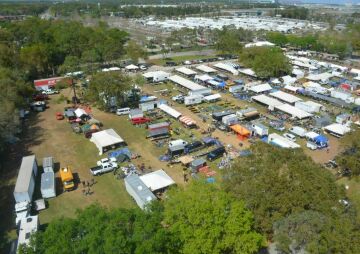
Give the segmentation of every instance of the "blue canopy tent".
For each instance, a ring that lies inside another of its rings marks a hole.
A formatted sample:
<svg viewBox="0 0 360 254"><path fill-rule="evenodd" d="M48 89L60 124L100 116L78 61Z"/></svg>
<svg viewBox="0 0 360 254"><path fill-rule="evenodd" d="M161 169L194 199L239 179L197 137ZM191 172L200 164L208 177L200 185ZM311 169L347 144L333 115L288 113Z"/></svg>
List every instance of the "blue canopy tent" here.
<svg viewBox="0 0 360 254"><path fill-rule="evenodd" d="M327 137L323 135L320 135L314 138L314 142L318 145L319 148L324 148L328 146L328 139Z"/></svg>

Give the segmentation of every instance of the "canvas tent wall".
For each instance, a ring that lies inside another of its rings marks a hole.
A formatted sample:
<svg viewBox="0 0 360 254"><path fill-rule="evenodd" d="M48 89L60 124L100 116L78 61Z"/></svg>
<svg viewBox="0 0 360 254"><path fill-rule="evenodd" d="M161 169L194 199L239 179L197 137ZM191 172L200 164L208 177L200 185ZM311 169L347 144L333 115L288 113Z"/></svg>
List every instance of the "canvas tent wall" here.
<svg viewBox="0 0 360 254"><path fill-rule="evenodd" d="M124 140L112 129L108 129L99 132L93 133L91 138L90 141L94 143L99 150L99 155L102 155L104 151L105 150L124 144Z"/></svg>
<svg viewBox="0 0 360 254"><path fill-rule="evenodd" d="M155 195L149 189L140 178L138 175L133 174L128 176L124 179L125 185L125 187L130 196L134 199L138 206L142 209L144 209L147 204L156 199Z"/></svg>
<svg viewBox="0 0 360 254"><path fill-rule="evenodd" d="M162 104L157 107L169 115L175 118L176 119L178 119L182 114L176 110L169 106L165 104Z"/></svg>
<svg viewBox="0 0 360 254"><path fill-rule="evenodd" d="M43 198L51 198L56 196L56 190L54 173L52 172L46 172L41 175L41 193Z"/></svg>
<svg viewBox="0 0 360 254"><path fill-rule="evenodd" d="M22 158L22 162L20 168L15 186L14 192L14 196L16 203L25 202L31 202L33 196L35 184L35 178L37 174L38 170L36 159L34 154L30 156L27 156Z"/></svg>
<svg viewBox="0 0 360 254"><path fill-rule="evenodd" d="M174 180L163 170L161 169L156 171L140 176L140 180L153 192L157 191L162 190L170 186L175 184Z"/></svg>

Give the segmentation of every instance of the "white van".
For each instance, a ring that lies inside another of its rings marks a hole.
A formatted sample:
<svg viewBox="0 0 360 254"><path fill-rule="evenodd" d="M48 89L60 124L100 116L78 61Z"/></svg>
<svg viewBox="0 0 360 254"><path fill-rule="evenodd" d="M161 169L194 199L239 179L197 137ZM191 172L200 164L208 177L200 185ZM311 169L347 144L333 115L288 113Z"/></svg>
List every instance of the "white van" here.
<svg viewBox="0 0 360 254"><path fill-rule="evenodd" d="M189 143L181 139L177 139L179 140L174 140L169 142L169 147L178 146L184 146L188 144Z"/></svg>
<svg viewBox="0 0 360 254"><path fill-rule="evenodd" d="M316 144L312 142L308 141L306 145L306 147L312 150L317 150L317 144Z"/></svg>
<svg viewBox="0 0 360 254"><path fill-rule="evenodd" d="M117 109L116 114L120 116L121 115L128 115L130 112L130 108L119 108L121 109Z"/></svg>

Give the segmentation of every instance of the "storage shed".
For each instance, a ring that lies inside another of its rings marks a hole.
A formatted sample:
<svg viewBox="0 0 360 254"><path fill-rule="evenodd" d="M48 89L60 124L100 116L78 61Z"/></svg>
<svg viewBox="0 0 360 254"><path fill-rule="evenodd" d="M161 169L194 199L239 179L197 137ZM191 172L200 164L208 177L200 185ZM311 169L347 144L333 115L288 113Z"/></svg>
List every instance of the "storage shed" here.
<svg viewBox="0 0 360 254"><path fill-rule="evenodd" d="M46 172L54 172L54 161L53 157L44 157L43 159L42 168L43 166L43 171Z"/></svg>
<svg viewBox="0 0 360 254"><path fill-rule="evenodd" d="M156 197L144 183L140 178L138 175L133 174L128 176L124 179L125 185L125 187L130 196L134 199L138 206L142 209L144 209L146 205L150 203L151 201L156 200Z"/></svg>
<svg viewBox="0 0 360 254"><path fill-rule="evenodd" d="M14 191L14 196L16 203L25 202L31 202L34 191L35 183L35 176L37 175L38 169L36 160L35 155L33 155L29 156L23 157L22 161L18 175Z"/></svg>
<svg viewBox="0 0 360 254"><path fill-rule="evenodd" d="M41 193L43 198L49 198L56 197L56 190L55 181L54 172L46 172L41 175Z"/></svg>

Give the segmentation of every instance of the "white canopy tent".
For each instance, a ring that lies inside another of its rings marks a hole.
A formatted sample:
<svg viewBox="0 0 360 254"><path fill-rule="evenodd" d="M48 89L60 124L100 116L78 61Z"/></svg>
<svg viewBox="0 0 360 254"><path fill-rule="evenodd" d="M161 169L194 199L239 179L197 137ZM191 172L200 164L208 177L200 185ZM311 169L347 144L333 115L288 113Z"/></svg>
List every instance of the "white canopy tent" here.
<svg viewBox="0 0 360 254"><path fill-rule="evenodd" d="M124 68L127 70L138 70L139 68L139 67L133 64L131 64L127 66Z"/></svg>
<svg viewBox="0 0 360 254"><path fill-rule="evenodd" d="M295 93L300 89L302 88L300 87L293 86L289 85L286 85L284 88L284 89Z"/></svg>
<svg viewBox="0 0 360 254"><path fill-rule="evenodd" d="M174 75L169 77L169 80L192 91L204 89L206 89L207 88L196 83L184 78L177 75Z"/></svg>
<svg viewBox="0 0 360 254"><path fill-rule="evenodd" d="M88 116L86 115L88 115L85 110L81 109L82 108L77 108L74 112L75 114L78 118L84 115Z"/></svg>
<svg viewBox="0 0 360 254"><path fill-rule="evenodd" d="M175 184L174 180L167 174L166 173L164 170L161 169L156 171L140 176L140 180L153 192L160 190Z"/></svg>
<svg viewBox="0 0 360 254"><path fill-rule="evenodd" d="M238 75L239 73L234 67L228 64L224 63L218 63L214 65L213 66L224 71L225 71L229 72L234 75Z"/></svg>
<svg viewBox="0 0 360 254"><path fill-rule="evenodd" d="M278 100L265 95L258 95L256 96L251 97L253 101L260 102L258 103L264 104L268 106L270 110L272 110L277 106L284 104Z"/></svg>
<svg viewBox="0 0 360 254"><path fill-rule="evenodd" d="M157 107L163 111L176 119L178 119L182 114L176 110L169 106L165 104L162 104Z"/></svg>
<svg viewBox="0 0 360 254"><path fill-rule="evenodd" d="M248 90L252 91L256 93L261 93L272 90L272 87L267 83L264 84L256 85L250 87Z"/></svg>
<svg viewBox="0 0 360 254"><path fill-rule="evenodd" d="M278 99L285 102L292 104L299 101L302 101L302 99L291 94L280 91L276 91L269 94L269 95Z"/></svg>
<svg viewBox="0 0 360 254"><path fill-rule="evenodd" d="M239 69L238 72L251 77L257 77L255 72L251 69L247 68L243 69Z"/></svg>
<svg viewBox="0 0 360 254"><path fill-rule="evenodd" d="M221 99L221 95L217 93L218 94L214 94L207 96L206 95L203 99L208 102L217 100Z"/></svg>
<svg viewBox="0 0 360 254"><path fill-rule="evenodd" d="M176 69L176 71L187 76L197 75L196 74L198 73L188 68L184 67L179 67L181 68Z"/></svg>
<svg viewBox="0 0 360 254"><path fill-rule="evenodd" d="M324 130L337 137L340 137L351 131L351 129L347 126L342 124L336 123L334 123L329 125L325 127L324 126Z"/></svg>
<svg viewBox="0 0 360 254"><path fill-rule="evenodd" d="M285 113L290 115L295 118L302 119L307 118L313 116L312 114L307 112L303 110L290 105L285 103L281 105L275 106L276 109L281 111Z"/></svg>
<svg viewBox="0 0 360 254"><path fill-rule="evenodd" d="M195 80L199 80L203 82L210 81L208 80L213 80L213 77L212 77L207 74L202 74L204 75L197 75L195 76Z"/></svg>
<svg viewBox="0 0 360 254"><path fill-rule="evenodd" d="M213 73L217 72L216 70L206 65L200 65L196 67L196 69L201 71L205 73Z"/></svg>
<svg viewBox="0 0 360 254"><path fill-rule="evenodd" d="M99 150L99 155L102 155L104 151L104 148L115 146L120 144L124 143L124 140L112 129L108 129L99 132L93 133L91 138L90 141L94 143Z"/></svg>

